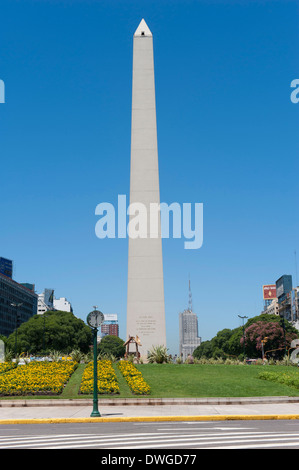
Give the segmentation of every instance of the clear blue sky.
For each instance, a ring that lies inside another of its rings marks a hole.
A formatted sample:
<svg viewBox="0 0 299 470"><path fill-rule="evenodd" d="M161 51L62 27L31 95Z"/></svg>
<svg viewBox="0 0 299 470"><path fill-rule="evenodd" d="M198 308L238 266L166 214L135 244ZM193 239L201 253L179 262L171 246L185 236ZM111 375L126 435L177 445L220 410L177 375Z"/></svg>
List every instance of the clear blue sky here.
<svg viewBox="0 0 299 470"><path fill-rule="evenodd" d="M298 232L298 194L299 106L290 101L291 81L299 77L298 53L299 35L299 3L295 1L194 1L178 0L144 1L91 0L57 1L1 0L0 57L0 77L6 84L6 104L0 104L0 175L1 187L0 210L0 255L14 260L16 281L35 283L38 293L47 287L55 289L56 296L65 296L72 302L75 314L83 319L95 304L105 313L118 313L121 337L125 339L128 240L99 240L95 235L95 206L102 201L116 203L118 194L129 194L131 91L132 65L132 37L141 19L145 19L154 36L154 44L161 202L202 202L204 206L204 244L200 250L184 250L183 240L163 240L163 253L167 339L170 353L178 353L178 313L188 306L188 279L190 273L194 310L199 316L199 332L203 340L211 339L220 329L240 327L239 315L256 316L263 307L262 284L272 283L283 274L295 274L294 249L299 255Z"/></svg>

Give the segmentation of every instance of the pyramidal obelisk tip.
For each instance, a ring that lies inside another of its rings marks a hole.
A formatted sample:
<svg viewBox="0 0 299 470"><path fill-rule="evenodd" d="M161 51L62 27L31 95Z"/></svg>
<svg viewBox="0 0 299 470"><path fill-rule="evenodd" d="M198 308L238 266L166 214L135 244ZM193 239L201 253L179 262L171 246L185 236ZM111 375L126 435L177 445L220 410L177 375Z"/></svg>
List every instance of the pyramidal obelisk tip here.
<svg viewBox="0 0 299 470"><path fill-rule="evenodd" d="M138 27L135 32L134 37L139 36L146 36L151 37L152 35L152 34L144 19L142 19Z"/></svg>

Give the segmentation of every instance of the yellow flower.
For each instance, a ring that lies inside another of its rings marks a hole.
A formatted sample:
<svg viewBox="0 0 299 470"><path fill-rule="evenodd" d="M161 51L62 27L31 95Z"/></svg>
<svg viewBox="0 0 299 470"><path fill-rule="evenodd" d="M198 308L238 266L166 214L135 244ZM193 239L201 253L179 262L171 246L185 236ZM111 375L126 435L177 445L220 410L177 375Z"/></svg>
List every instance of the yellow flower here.
<svg viewBox="0 0 299 470"><path fill-rule="evenodd" d="M64 386L77 366L77 362L69 361L67 362L31 362L26 365L20 365L0 375L0 395L17 395L40 394L57 394L62 392Z"/></svg>
<svg viewBox="0 0 299 470"><path fill-rule="evenodd" d="M125 378L131 390L135 394L143 395L145 394L149 394L151 390L148 384L144 380L141 373L131 362L125 361L121 361L117 364L122 374Z"/></svg>
<svg viewBox="0 0 299 470"><path fill-rule="evenodd" d="M113 368L112 362L108 360L102 360L97 362L98 374L98 393L102 394L119 393L120 391L119 386L116 375ZM81 382L80 391L83 394L91 394L93 391L93 373L94 365L91 361L85 368L82 378Z"/></svg>

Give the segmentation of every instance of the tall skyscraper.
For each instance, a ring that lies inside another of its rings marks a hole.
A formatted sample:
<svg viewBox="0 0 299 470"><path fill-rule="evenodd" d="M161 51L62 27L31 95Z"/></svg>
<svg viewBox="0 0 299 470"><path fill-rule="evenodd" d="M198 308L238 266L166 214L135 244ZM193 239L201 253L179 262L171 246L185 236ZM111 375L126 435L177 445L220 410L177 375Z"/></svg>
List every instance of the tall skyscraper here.
<svg viewBox="0 0 299 470"><path fill-rule="evenodd" d="M130 188L130 206L135 203L142 203L146 209L149 221L150 203L160 203L157 139L153 46L153 35L143 19L134 34L133 43L133 74L132 97L131 151ZM153 345L166 345L166 336L163 275L161 225L159 220L156 237L151 239L148 226L144 237L133 238L129 230L128 281L127 312L127 337L139 335L142 346L138 349L144 358ZM130 221L134 217L130 214Z"/></svg>
<svg viewBox="0 0 299 470"><path fill-rule="evenodd" d="M198 321L197 316L192 310L192 298L190 284L189 280L189 304L188 309L179 314L179 330L180 350L180 354L183 358L184 362L187 359L188 355L192 355L194 351L201 343L201 339L198 335Z"/></svg>

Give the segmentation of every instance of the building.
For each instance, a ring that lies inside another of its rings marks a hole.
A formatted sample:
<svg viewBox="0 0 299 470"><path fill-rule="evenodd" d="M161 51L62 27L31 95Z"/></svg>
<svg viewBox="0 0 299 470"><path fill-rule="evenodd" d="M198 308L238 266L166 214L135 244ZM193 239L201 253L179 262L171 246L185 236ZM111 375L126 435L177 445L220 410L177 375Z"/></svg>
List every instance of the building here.
<svg viewBox="0 0 299 470"><path fill-rule="evenodd" d="M201 339L198 335L198 320L197 315L188 309L179 314L179 327L180 349L180 355L184 361L187 359L188 355L192 355L194 351L201 343Z"/></svg>
<svg viewBox="0 0 299 470"><path fill-rule="evenodd" d="M30 290L35 292L35 285L30 283L20 283L20 284Z"/></svg>
<svg viewBox="0 0 299 470"><path fill-rule="evenodd" d="M292 289L291 296L291 308L292 312L293 326L297 329L299 330L299 287L296 287Z"/></svg>
<svg viewBox="0 0 299 470"><path fill-rule="evenodd" d="M276 294L276 284L269 284L267 285L263 285L263 292L264 308L261 314L268 314L279 315L279 311L278 300Z"/></svg>
<svg viewBox="0 0 299 470"><path fill-rule="evenodd" d="M279 313L283 318L292 323L297 320L292 316L291 300L292 286L292 275L282 275L276 282L276 293L278 301L279 309Z"/></svg>
<svg viewBox="0 0 299 470"><path fill-rule="evenodd" d="M269 285L263 286L264 310L260 313L265 314L270 314L279 315L292 324L295 328L299 329L299 287L292 288L292 275L283 275L277 280L275 285Z"/></svg>
<svg viewBox="0 0 299 470"><path fill-rule="evenodd" d="M276 282L276 295L279 301L279 303L282 303L285 298L286 298L287 294L291 292L292 288L292 276L290 275L282 275Z"/></svg>
<svg viewBox="0 0 299 470"><path fill-rule="evenodd" d="M114 324L105 324L105 323L101 325L101 335L104 336L110 335L119 337L119 327L118 323Z"/></svg>
<svg viewBox="0 0 299 470"><path fill-rule="evenodd" d="M180 351L180 355L184 361L187 359L188 355L192 355L194 351L201 343L201 339L198 335L198 319L196 314L192 310L192 298L190 286L190 280L189 282L189 306L187 310L185 310L179 314L179 340L180 342L179 347Z"/></svg>
<svg viewBox="0 0 299 470"><path fill-rule="evenodd" d="M12 279L13 275L13 264L12 260L7 259L2 257L0 257L0 273Z"/></svg>
<svg viewBox="0 0 299 470"><path fill-rule="evenodd" d="M38 294L38 314L42 314L46 312L47 311L54 310L54 290L52 289L44 289L44 293Z"/></svg>
<svg viewBox="0 0 299 470"><path fill-rule="evenodd" d="M58 299L54 297L54 301L53 302L54 306L54 310L69 312L73 312L72 306L70 302L64 297L58 298Z"/></svg>
<svg viewBox="0 0 299 470"><path fill-rule="evenodd" d="M279 308L278 299L276 298L271 301L271 302L266 305L264 309L261 313L264 314L279 315Z"/></svg>
<svg viewBox="0 0 299 470"><path fill-rule="evenodd" d="M276 291L276 284L269 284L267 285L263 285L263 292L264 306L264 310L272 303L273 299L275 299L277 298Z"/></svg>
<svg viewBox="0 0 299 470"><path fill-rule="evenodd" d="M134 34L133 43L133 75L132 98L131 141L130 192L130 208L139 203L150 215L150 203L160 204L158 159L156 113L153 48L153 35L143 19ZM166 337L164 291L160 213L158 219L156 237L150 237L148 230L144 237L134 237L131 230L132 226L131 222L137 214L130 214L129 227L128 274L127 309L127 338L138 335L141 341L140 353L143 358L147 358L147 353L153 346L160 345L166 346Z"/></svg>
<svg viewBox="0 0 299 470"><path fill-rule="evenodd" d="M73 312L72 306L70 302L64 297L59 298L55 298L53 289L44 289L44 293L38 294L38 314L42 314L48 311L56 311L54 310L60 311Z"/></svg>
<svg viewBox="0 0 299 470"><path fill-rule="evenodd" d="M0 334L8 336L22 323L27 321L37 313L38 296L34 291L15 281L10 277L0 273Z"/></svg>
<svg viewBox="0 0 299 470"><path fill-rule="evenodd" d="M102 325L101 326L101 335L102 337L107 335L118 336L119 338L119 326L117 316L116 314L104 314L104 321Z"/></svg>

